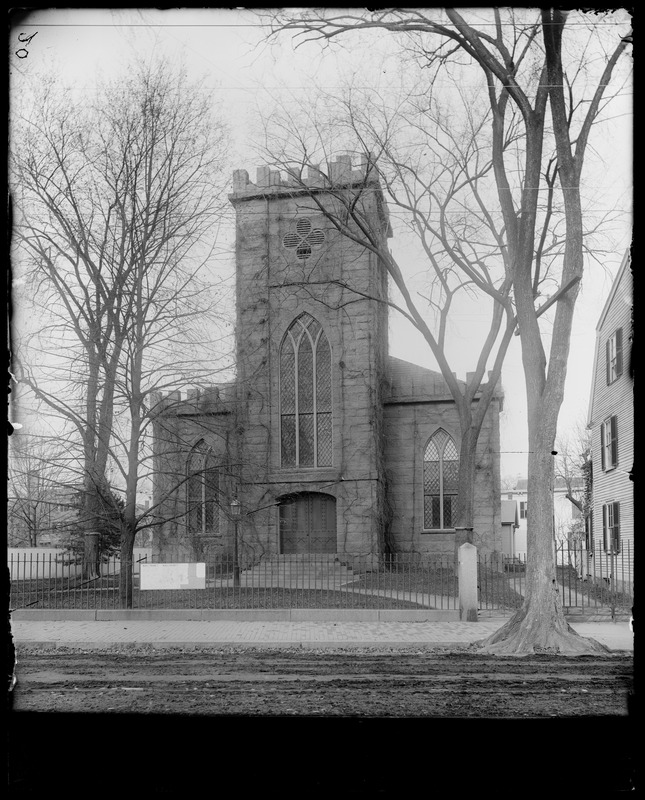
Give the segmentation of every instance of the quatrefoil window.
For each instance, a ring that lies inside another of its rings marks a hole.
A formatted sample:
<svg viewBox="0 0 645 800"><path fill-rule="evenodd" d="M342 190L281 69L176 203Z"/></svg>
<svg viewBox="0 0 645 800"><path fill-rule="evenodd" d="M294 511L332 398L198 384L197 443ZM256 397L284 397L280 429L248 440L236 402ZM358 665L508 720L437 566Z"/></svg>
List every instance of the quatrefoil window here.
<svg viewBox="0 0 645 800"><path fill-rule="evenodd" d="M295 249L296 257L301 260L305 260L309 258L314 250L319 250L325 242L325 233L320 229L314 229L311 222L308 218L301 218L296 223L296 231L286 234L283 238L283 246L288 249Z"/></svg>

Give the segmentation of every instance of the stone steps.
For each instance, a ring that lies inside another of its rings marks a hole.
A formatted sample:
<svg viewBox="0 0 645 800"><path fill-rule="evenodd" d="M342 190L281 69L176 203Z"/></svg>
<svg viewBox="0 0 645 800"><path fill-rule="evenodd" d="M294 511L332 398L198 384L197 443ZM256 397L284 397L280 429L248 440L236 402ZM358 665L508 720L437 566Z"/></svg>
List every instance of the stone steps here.
<svg viewBox="0 0 645 800"><path fill-rule="evenodd" d="M294 588L337 588L354 580L354 574L351 568L343 564L332 554L285 554L273 556L242 572L240 578L242 584L246 586L281 586Z"/></svg>

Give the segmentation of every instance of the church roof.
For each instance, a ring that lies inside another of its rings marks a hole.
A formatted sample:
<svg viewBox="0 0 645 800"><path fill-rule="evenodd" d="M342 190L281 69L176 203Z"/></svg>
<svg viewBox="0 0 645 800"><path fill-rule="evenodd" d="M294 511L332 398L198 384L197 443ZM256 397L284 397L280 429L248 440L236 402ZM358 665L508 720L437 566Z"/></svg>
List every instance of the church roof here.
<svg viewBox="0 0 645 800"><path fill-rule="evenodd" d="M388 359L388 365L389 401L418 400L444 398L451 399L449 388L440 372L428 369L391 356ZM461 387L465 386L464 381L457 381Z"/></svg>

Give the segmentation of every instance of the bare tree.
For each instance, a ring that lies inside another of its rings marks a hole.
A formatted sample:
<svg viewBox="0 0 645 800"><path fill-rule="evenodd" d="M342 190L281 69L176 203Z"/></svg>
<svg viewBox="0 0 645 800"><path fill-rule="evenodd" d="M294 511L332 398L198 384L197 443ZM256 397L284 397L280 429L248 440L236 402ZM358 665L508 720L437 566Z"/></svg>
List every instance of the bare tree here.
<svg viewBox="0 0 645 800"><path fill-rule="evenodd" d="M516 326L503 230L491 213L482 213L484 196L490 194L493 176L492 161L475 135L487 125L489 114L470 113L469 97L460 97L468 123L458 132L448 125L448 109L436 99L421 106L415 93L399 101L393 111L386 98L360 97L352 90L339 97L323 96L317 105L310 97L305 117L294 114L292 104L274 102L266 130L264 157L288 174L291 186L307 193L299 200L302 209L321 212L342 235L373 252L390 277L401 299L387 301L423 335L455 402L460 421L461 435L456 510L450 523L459 529L473 529L477 444L482 425L498 386L503 360ZM371 220L373 192L382 188L393 212L393 226L408 228L416 241L423 279L415 287ZM448 332L456 315L477 295L477 311L485 319L480 347L473 349L473 369L465 383L459 381L451 363ZM332 162L340 141L359 143L363 172L357 176L344 156ZM321 185L337 202L326 203L318 190ZM358 293L349 280L342 288ZM430 118L433 124L431 134L424 127ZM512 146L511 135L501 148ZM410 221L401 226L397 217ZM464 540L456 536L456 546Z"/></svg>
<svg viewBox="0 0 645 800"><path fill-rule="evenodd" d="M199 382L212 375L217 358L216 291L203 291L214 283L206 268L212 268L217 229L222 213L223 126L214 116L213 98L201 88L189 84L184 73L162 62L138 66L125 77L101 87L93 101L81 105L57 86L47 84L28 115L15 122L12 173L16 211L16 258L25 260L34 300L44 319L20 354L21 378L74 437L82 466L84 494L81 520L88 532L98 531L113 488L123 492L124 508L117 513L121 523L121 558L124 565L131 563L135 535L142 522L137 516L136 501L143 470L151 458L149 418L154 411L151 392L172 388L184 381ZM131 569L121 569L121 602L131 606ZM116 487L108 483L109 466L119 475ZM96 563L96 553L87 548L87 563Z"/></svg>
<svg viewBox="0 0 645 800"><path fill-rule="evenodd" d="M566 497L582 514L586 518L590 512L590 467L592 460L592 439L591 432L581 420L564 436L559 437L556 442L557 454L555 461L555 477L563 483L566 489Z"/></svg>
<svg viewBox="0 0 645 800"><path fill-rule="evenodd" d="M45 439L16 431L9 439L8 482L8 540L10 545L36 547L41 543L41 536L51 533L54 525L73 525L76 517L73 477L66 468L64 458L57 457L50 443ZM56 511L64 506L68 513Z"/></svg>
<svg viewBox="0 0 645 800"><path fill-rule="evenodd" d="M521 477L520 475L505 475L500 478L500 483L502 491L511 491L515 489Z"/></svg>
<svg viewBox="0 0 645 800"><path fill-rule="evenodd" d="M566 492L565 496L579 513L579 516L567 533L570 542L573 535L577 549L588 548L591 536L592 500L593 463L592 454L592 439L591 432L583 421L579 421L566 436L559 438L556 444L557 454L555 461L555 479L564 485Z"/></svg>
<svg viewBox="0 0 645 800"><path fill-rule="evenodd" d="M519 653L545 649L567 652L585 652L600 646L577 635L565 621L556 578L552 536L552 495L554 442L565 383L574 308L583 272L584 241L582 179L593 124L604 110L613 73L629 42L629 20L623 16L615 26L607 16L576 14L578 27L567 37L568 11L497 9L462 12L455 9L388 9L365 13L283 12L274 17L274 32L292 31L302 41L318 40L327 43L354 31L385 30L401 37L410 52L425 62L430 87L435 76L443 76L466 56L467 74L483 74L493 127L493 169L504 228L527 393L529 438L528 481L529 486L527 576L525 603L509 621L483 644L489 651ZM541 191L558 192L558 201L564 210L565 246L557 265L558 288L545 304L536 299L543 272L542 252L551 228L539 225ZM503 149L510 120L517 121L517 111L521 128L520 170L516 159L511 170ZM540 313L550 308L554 312L548 348L539 323Z"/></svg>

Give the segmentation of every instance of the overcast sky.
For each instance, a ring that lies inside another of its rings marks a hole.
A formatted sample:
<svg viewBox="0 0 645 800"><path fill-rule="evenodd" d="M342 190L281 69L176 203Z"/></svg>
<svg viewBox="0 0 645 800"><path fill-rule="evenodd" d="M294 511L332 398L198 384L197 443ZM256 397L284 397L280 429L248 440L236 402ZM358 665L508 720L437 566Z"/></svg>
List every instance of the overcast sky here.
<svg viewBox="0 0 645 800"><path fill-rule="evenodd" d="M267 30L253 11L124 9L94 10L40 10L14 22L10 40L11 108L19 107L21 96L43 70L56 72L64 84L82 93L92 92L97 74L109 77L124 67L135 55L150 55L153 51L184 59L190 74L216 88L233 134L231 168L247 168L253 181L259 161L253 145L258 133L257 107L266 108L268 97L288 90L305 103L314 81L333 89L347 76L358 76L365 85L378 86L397 67L392 39L386 32L373 33L368 50L352 46L358 40L349 40L345 48L322 51L316 44L295 50L287 36L271 47L263 43ZM564 431L585 417L590 393L596 323L631 236L628 214L614 234L615 251L601 268L589 262L577 304L565 398L560 417L560 431ZM597 190L609 207L630 209L632 185L631 172L631 87L624 90L616 105L614 117L598 147L601 169L596 171ZM502 476L526 472L526 402L518 336L514 339L502 373L506 399L502 422ZM395 356L428 366L427 346L404 321L396 321L391 314L390 353ZM460 332L464 343L455 345L456 370L459 378L475 366L470 362L466 328ZM405 254L405 243L391 242L396 256Z"/></svg>

